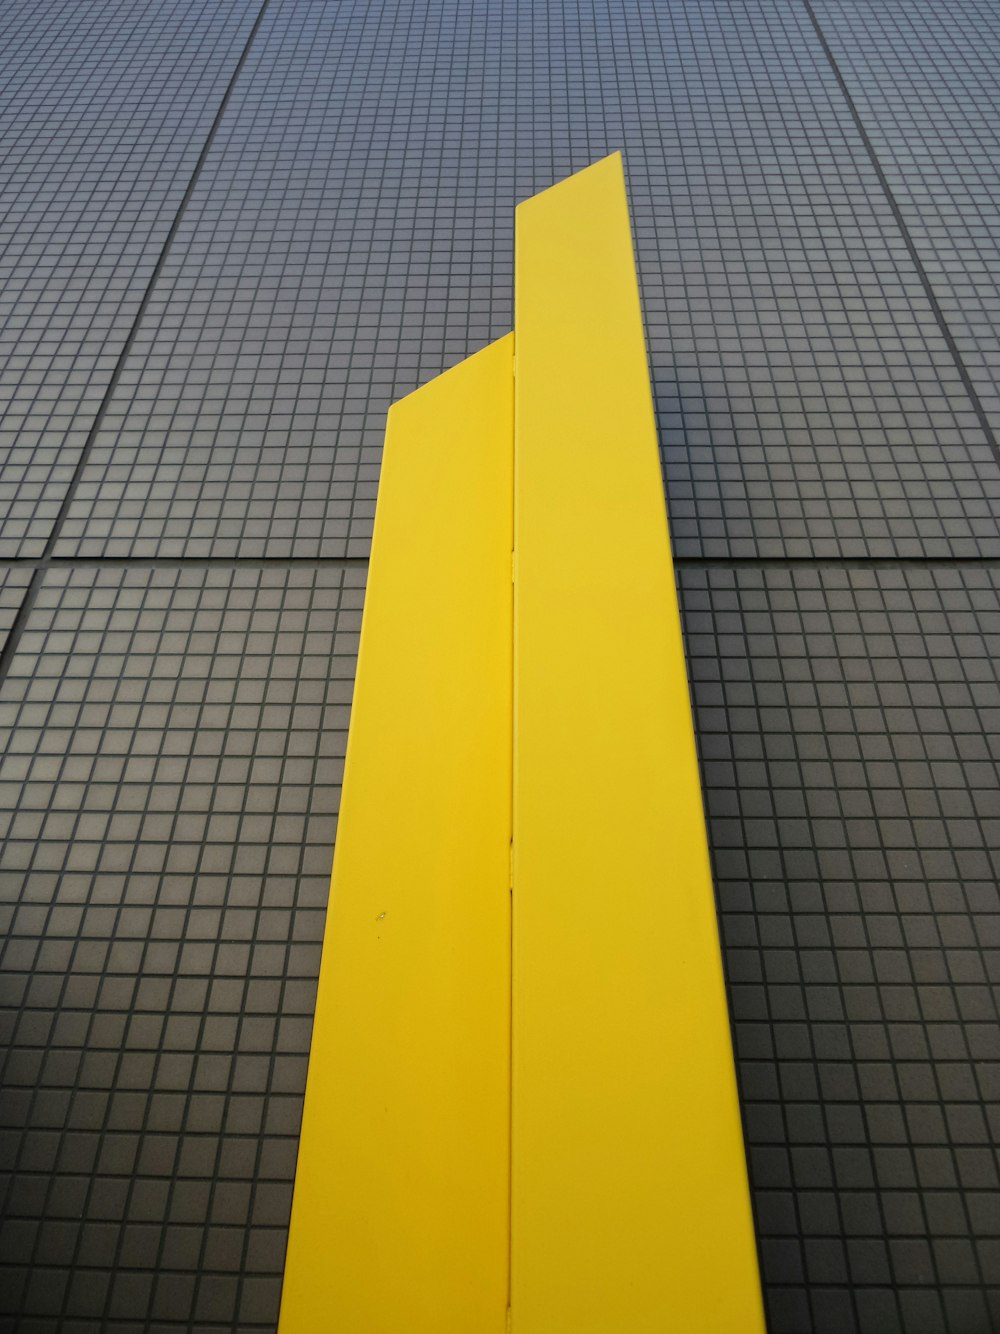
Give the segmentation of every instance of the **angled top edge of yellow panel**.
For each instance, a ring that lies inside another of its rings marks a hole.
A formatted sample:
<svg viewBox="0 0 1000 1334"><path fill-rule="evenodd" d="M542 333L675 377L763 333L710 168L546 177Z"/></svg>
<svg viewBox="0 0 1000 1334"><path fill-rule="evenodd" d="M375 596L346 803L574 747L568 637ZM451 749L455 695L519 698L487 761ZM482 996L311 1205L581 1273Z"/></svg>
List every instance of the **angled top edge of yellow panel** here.
<svg viewBox="0 0 1000 1334"><path fill-rule="evenodd" d="M393 406L387 433L306 1090L280 1319L281 1334L310 1334L333 1328L356 1334L501 1334L506 1322L509 1238L509 897L511 677L512 345L508 336Z"/></svg>
<svg viewBox="0 0 1000 1334"><path fill-rule="evenodd" d="M624 160L621 150L616 150L611 153L541 191L521 201L516 205L515 214L537 207L546 207L551 201L550 197L555 192L565 193L573 190L591 188L595 182L605 175L612 176L616 174L624 186Z"/></svg>
<svg viewBox="0 0 1000 1334"><path fill-rule="evenodd" d="M764 1323L715 907L622 160L614 154L518 207L516 232L515 535L515 691L512 1147L512 1313L514 1334L657 1334L667 1328L710 1334L762 1334Z"/></svg>
<svg viewBox="0 0 1000 1334"><path fill-rule="evenodd" d="M511 361L510 375L514 374L512 368L514 336L513 331L498 338L394 401L387 411L386 444L396 433L390 431L390 424L395 424L396 419L407 414L411 408L416 408L432 400L443 399L449 411L454 413L459 403L478 393L477 377L481 375L492 376L507 373L506 362Z"/></svg>

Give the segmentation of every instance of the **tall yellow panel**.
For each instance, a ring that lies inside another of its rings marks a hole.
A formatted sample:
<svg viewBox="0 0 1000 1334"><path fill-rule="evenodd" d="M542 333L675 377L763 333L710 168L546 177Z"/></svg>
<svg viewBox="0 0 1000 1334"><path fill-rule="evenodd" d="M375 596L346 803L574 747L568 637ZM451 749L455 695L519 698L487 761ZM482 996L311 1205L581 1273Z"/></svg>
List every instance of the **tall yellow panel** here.
<svg viewBox="0 0 1000 1334"><path fill-rule="evenodd" d="M508 336L391 408L387 435L301 1137L280 1321L281 1334L498 1334L505 1329L508 1285L511 689L512 338Z"/></svg>
<svg viewBox="0 0 1000 1334"><path fill-rule="evenodd" d="M754 1240L701 796L621 160L616 154L518 207L516 234L513 1060L511 1297L513 1334L756 1334L763 1329Z"/></svg>

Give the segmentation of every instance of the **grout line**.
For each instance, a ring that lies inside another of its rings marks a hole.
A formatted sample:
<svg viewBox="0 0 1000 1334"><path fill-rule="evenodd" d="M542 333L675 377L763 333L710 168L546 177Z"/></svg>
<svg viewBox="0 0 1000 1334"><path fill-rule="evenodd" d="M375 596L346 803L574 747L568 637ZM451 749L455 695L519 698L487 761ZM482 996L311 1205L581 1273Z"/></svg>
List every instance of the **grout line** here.
<svg viewBox="0 0 1000 1334"><path fill-rule="evenodd" d="M63 568L206 568L217 569L262 568L321 568L368 569L369 557L210 557L187 556L171 557L80 557L75 556L21 557L5 560L0 557L0 568L43 570Z"/></svg>
<svg viewBox="0 0 1000 1334"><path fill-rule="evenodd" d="M24 569L33 571L66 568L184 569L324 568L367 570L370 563L368 556L344 557L320 557L300 556L278 557L207 557L189 556L167 557L24 557L0 558L0 570ZM917 556L694 556L672 555L675 568L751 568L774 567L834 568L847 567L871 568L944 567L1000 568L1000 556L973 555Z"/></svg>
<svg viewBox="0 0 1000 1334"><path fill-rule="evenodd" d="M43 582L46 571L53 569L77 568L82 569L270 569L316 569L367 570L370 561L365 557L329 558L290 557L286 558L205 558L189 557L167 558L113 558L41 557L0 560L0 573L16 569L32 571L31 577L10 627L0 649L0 685L4 681Z"/></svg>
<svg viewBox="0 0 1000 1334"><path fill-rule="evenodd" d="M922 556L904 557L838 556L834 557L816 556L781 557L721 557L675 556L673 563L676 568L749 568L854 568L875 569L956 567L961 568L1000 568L1000 557L975 556Z"/></svg>
<svg viewBox="0 0 1000 1334"><path fill-rule="evenodd" d="M836 79L887 200L944 340L952 356L961 379L988 443L998 463L1000 463L1000 446L971 377L962 359L958 346L950 329L905 220L847 84L824 34L810 0L803 0L804 7Z"/></svg>
<svg viewBox="0 0 1000 1334"><path fill-rule="evenodd" d="M61 503L43 551L43 558L51 558L62 527L74 499L95 440L123 371L154 290L164 268L166 259L209 153L213 142L260 27L270 0L263 0L242 52L235 66L192 172L188 185L178 207L141 300L134 320L116 361L115 367L84 443L67 490Z"/></svg>

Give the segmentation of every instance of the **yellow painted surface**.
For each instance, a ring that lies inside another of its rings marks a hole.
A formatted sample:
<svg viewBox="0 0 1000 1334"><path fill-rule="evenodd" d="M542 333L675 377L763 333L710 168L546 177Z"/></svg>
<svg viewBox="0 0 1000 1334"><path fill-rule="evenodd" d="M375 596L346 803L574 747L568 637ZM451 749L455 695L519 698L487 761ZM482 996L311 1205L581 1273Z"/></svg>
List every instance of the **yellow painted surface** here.
<svg viewBox="0 0 1000 1334"><path fill-rule="evenodd" d="M505 1328L508 1284L510 935L512 338L507 337L394 406L390 414L379 497L301 1138L280 1321L281 1334L500 1334Z"/></svg>
<svg viewBox="0 0 1000 1334"><path fill-rule="evenodd" d="M621 162L617 154L519 206L516 232L514 866L513 995L512 1317L514 1334L756 1334L764 1329L739 1113L688 691Z"/></svg>

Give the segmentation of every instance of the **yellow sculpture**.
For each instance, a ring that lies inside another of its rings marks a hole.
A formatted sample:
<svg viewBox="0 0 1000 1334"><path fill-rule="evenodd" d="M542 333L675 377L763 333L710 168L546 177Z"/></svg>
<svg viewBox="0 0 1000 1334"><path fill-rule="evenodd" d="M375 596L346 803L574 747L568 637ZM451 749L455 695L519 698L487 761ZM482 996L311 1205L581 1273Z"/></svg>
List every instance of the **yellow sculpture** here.
<svg viewBox="0 0 1000 1334"><path fill-rule="evenodd" d="M763 1334L764 1323L699 780L621 159L617 153L517 208L515 331L394 406L389 417L309 1072L281 1314L281 1334L730 1334Z"/></svg>

